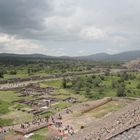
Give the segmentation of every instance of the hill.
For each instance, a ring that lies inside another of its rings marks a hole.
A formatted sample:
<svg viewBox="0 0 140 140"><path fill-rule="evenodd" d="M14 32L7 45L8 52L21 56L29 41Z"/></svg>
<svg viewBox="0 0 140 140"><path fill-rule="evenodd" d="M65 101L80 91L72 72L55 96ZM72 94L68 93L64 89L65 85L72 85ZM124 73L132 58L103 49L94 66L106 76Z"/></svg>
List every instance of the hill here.
<svg viewBox="0 0 140 140"><path fill-rule="evenodd" d="M132 51L124 52L117 54L113 54L113 55L105 53L101 53L85 56L74 57L64 56L57 57L55 56L51 56L40 54L15 54L1 53L0 56L0 63L13 62L18 61L22 62L20 61L38 61L55 60L79 60L96 61L129 61L140 58L140 50L136 51Z"/></svg>
<svg viewBox="0 0 140 140"><path fill-rule="evenodd" d="M86 56L78 57L78 59L88 60L97 61L129 61L135 59L140 58L140 50L136 51L132 51L124 52L117 54L112 55L105 53L94 54L92 55Z"/></svg>

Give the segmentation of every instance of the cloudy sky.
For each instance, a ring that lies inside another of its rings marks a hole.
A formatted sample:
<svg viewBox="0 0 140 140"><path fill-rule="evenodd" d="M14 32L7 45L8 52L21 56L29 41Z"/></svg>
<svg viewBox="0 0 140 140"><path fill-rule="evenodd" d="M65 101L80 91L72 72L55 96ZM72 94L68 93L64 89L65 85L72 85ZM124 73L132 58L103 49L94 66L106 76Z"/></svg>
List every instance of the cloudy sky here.
<svg viewBox="0 0 140 140"><path fill-rule="evenodd" d="M41 53L49 55L61 56L62 55L77 56L82 55L93 54L101 52L106 52L112 54L130 50L140 50L140 0L0 0L0 53L4 52L9 53L21 53L19 54L27 53Z"/></svg>

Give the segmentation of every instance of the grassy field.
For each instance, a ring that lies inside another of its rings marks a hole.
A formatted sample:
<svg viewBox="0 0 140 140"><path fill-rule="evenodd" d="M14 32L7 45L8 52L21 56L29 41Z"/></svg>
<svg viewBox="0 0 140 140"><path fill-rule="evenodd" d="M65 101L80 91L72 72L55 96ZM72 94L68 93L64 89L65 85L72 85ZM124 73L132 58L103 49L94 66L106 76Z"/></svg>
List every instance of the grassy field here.
<svg viewBox="0 0 140 140"><path fill-rule="evenodd" d="M46 138L48 134L48 128L42 128L42 129L35 131L31 137L29 137L29 140L46 140Z"/></svg>
<svg viewBox="0 0 140 140"><path fill-rule="evenodd" d="M57 80L53 79L55 80L48 81L44 81L40 83L40 86L43 87L50 87L48 86L56 87L60 87L58 88L62 87L62 79Z"/></svg>
<svg viewBox="0 0 140 140"><path fill-rule="evenodd" d="M119 111L117 110L121 109L126 106L126 103L124 102L114 101L112 101L108 103L93 110L88 113L92 113L94 117L99 118L100 118L108 114L109 113L116 111Z"/></svg>
<svg viewBox="0 0 140 140"><path fill-rule="evenodd" d="M17 91L0 91L0 99L6 102L11 103L12 101L20 99L18 96L19 95L15 92Z"/></svg>
<svg viewBox="0 0 140 140"><path fill-rule="evenodd" d="M98 119L98 118L102 118L103 117L109 113L111 113L119 110L126 106L128 103L124 101L111 101L107 103L101 106L100 106L95 109L91 109L90 111L84 113L80 112L75 112L73 115L74 118L85 116L89 117L90 119L90 117L94 117Z"/></svg>
<svg viewBox="0 0 140 140"><path fill-rule="evenodd" d="M81 76L75 83L75 85L71 87L72 83L68 81L68 87L64 88L63 85L63 79L56 79L49 81L43 81L38 84L42 87L53 87L56 89L47 97L55 98L59 101L51 106L50 113L45 112L47 113L42 114L42 116L51 115L57 112L73 105L73 103L63 102L63 100L72 97L77 99L77 102L82 102L90 100L94 100L99 99L105 97L113 97L117 96L117 88L113 87L112 86L112 81L117 81L121 80L122 77L117 74L112 74L108 75L103 75L102 77L99 75L94 76L94 79L92 75L85 76ZM17 110L17 109L22 108L29 107L29 106L22 104L17 103L13 103L13 101L21 99L30 99L34 98L30 96L26 97L18 97L19 93L18 92L13 90L9 91L0 91L0 113L1 125L7 125L21 123L25 121L29 121L32 120L33 115L18 111ZM125 93L127 97L140 97L140 88L137 87L140 82L140 73L130 73L128 74L135 77L122 81L125 86ZM97 118L115 110L115 111L120 108L122 108L124 104L119 104L111 103L105 106L102 106L102 110L100 107L100 111L96 110L95 117L98 117ZM100 81L99 83L100 84L95 86L96 82ZM77 88L80 84L81 87L78 91Z"/></svg>
<svg viewBox="0 0 140 140"><path fill-rule="evenodd" d="M12 111L4 115L1 115L2 120L3 119L12 120L14 121L11 123L16 124L20 124L25 122L26 121L31 121L33 119L33 115L25 112L19 111L15 111L17 110L13 111Z"/></svg>
<svg viewBox="0 0 140 140"><path fill-rule="evenodd" d="M4 126L7 125L22 123L26 121L32 120L32 116L33 115L29 114L19 111L15 110L20 107L20 108L23 107L27 107L27 106L22 104L22 105L17 103L13 103L13 101L18 100L23 98L19 97L18 98L18 93L15 91L0 91L0 125ZM26 98L25 96L24 98Z"/></svg>

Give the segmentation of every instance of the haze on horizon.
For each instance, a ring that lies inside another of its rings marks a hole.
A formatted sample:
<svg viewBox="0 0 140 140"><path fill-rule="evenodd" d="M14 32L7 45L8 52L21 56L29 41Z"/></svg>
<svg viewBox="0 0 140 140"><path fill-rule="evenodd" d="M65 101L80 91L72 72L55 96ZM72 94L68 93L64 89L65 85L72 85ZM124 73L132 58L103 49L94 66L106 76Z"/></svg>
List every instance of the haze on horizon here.
<svg viewBox="0 0 140 140"><path fill-rule="evenodd" d="M121 52L125 51L136 50L140 50L140 26L140 0L118 0L114 1L110 0L57 0L11 0L13 1L5 0L0 0L0 53L15 53L22 54L39 53L48 55L59 56L65 55L66 56L79 56L93 54L97 53L104 52L112 54Z"/></svg>

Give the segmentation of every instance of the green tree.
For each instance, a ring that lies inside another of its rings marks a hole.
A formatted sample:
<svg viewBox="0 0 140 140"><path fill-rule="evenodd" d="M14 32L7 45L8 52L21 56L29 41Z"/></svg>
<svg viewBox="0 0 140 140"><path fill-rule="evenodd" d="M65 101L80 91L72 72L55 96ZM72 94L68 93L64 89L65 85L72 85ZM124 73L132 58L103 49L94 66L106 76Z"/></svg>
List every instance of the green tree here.
<svg viewBox="0 0 140 140"><path fill-rule="evenodd" d="M12 70L11 72L10 70L10 75L16 75L17 73L17 71L16 70Z"/></svg>
<svg viewBox="0 0 140 140"><path fill-rule="evenodd" d="M28 68L30 69L27 69L28 76L29 75L33 74L32 73L32 69Z"/></svg>
<svg viewBox="0 0 140 140"><path fill-rule="evenodd" d="M95 87L99 87L102 81L101 80L98 76L94 81L95 82L93 82Z"/></svg>
<svg viewBox="0 0 140 140"><path fill-rule="evenodd" d="M62 84L63 88L67 88L67 81L64 77Z"/></svg>
<svg viewBox="0 0 140 140"><path fill-rule="evenodd" d="M87 98L92 98L93 97L93 93L91 92L90 88L86 88L86 89L85 93Z"/></svg>
<svg viewBox="0 0 140 140"><path fill-rule="evenodd" d="M0 71L0 78L4 78L4 72L2 71Z"/></svg>
<svg viewBox="0 0 140 140"><path fill-rule="evenodd" d="M98 92L99 92L100 95L104 94L104 89L103 88L99 88Z"/></svg>
<svg viewBox="0 0 140 140"><path fill-rule="evenodd" d="M126 88L120 85L117 90L117 95L118 97L122 97L126 96L125 89Z"/></svg>
<svg viewBox="0 0 140 140"><path fill-rule="evenodd" d="M137 88L138 89L140 89L140 83L138 83Z"/></svg>
<svg viewBox="0 0 140 140"><path fill-rule="evenodd" d="M118 86L118 82L114 80L112 80L112 88L117 88Z"/></svg>

